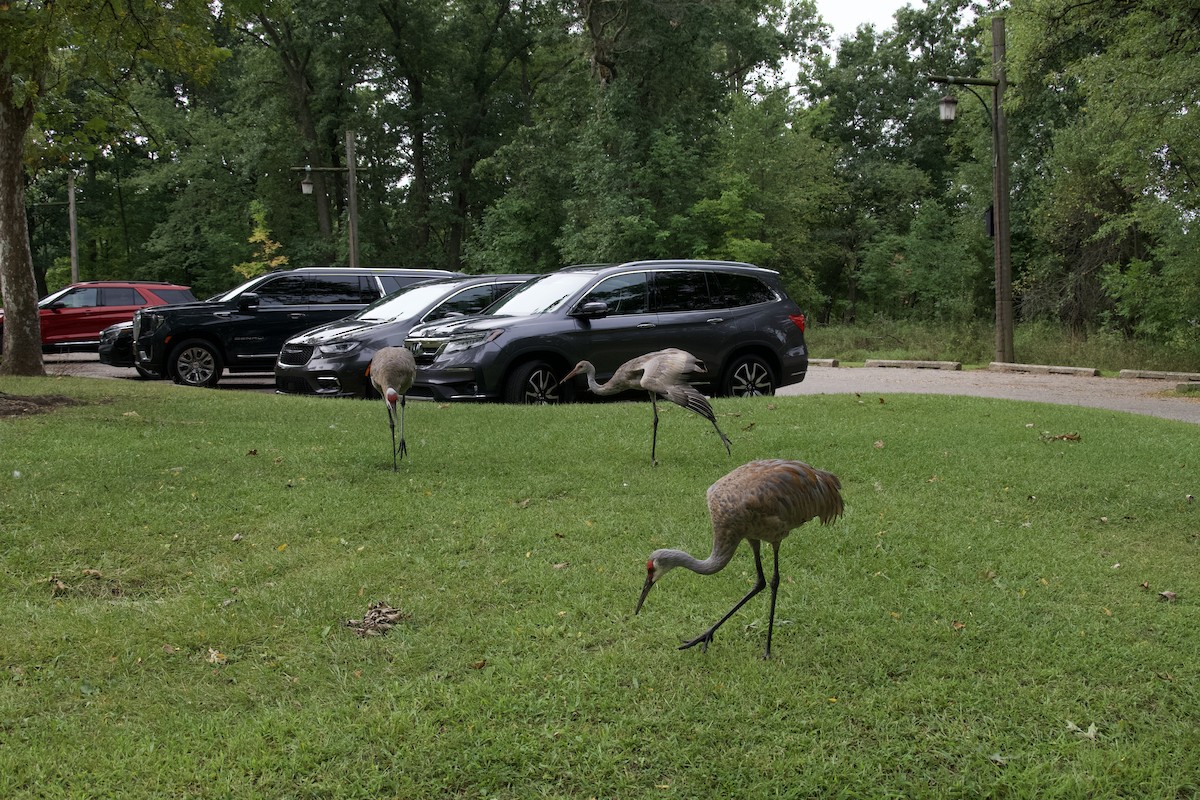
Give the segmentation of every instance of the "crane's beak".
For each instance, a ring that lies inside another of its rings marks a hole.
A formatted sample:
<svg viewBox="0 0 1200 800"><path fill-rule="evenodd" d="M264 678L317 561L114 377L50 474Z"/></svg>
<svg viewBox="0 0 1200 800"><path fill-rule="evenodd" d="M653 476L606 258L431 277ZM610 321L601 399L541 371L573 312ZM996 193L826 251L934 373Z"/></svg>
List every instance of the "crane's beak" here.
<svg viewBox="0 0 1200 800"><path fill-rule="evenodd" d="M564 383L565 383L575 376L579 372L578 367L574 369L561 379L558 382L555 387L556 388Z"/></svg>
<svg viewBox="0 0 1200 800"><path fill-rule="evenodd" d="M654 587L654 580L651 574L648 574L635 609L635 616L639 613L642 606L651 589Z"/></svg>

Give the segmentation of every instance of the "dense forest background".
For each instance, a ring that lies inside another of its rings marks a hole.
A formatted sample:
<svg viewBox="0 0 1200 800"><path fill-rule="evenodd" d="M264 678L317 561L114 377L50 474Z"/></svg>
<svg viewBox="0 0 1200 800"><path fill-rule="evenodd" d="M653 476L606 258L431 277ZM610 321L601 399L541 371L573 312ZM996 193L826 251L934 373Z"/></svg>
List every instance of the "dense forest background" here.
<svg viewBox="0 0 1200 800"><path fill-rule="evenodd" d="M928 75L991 76L990 18L1006 16L1009 89L1005 99L1012 164L1012 256L1017 319L1155 341L1193 353L1200 344L1200 253L1195 226L1200 149L1200 4L1173 0L1016 0L1003 4L940 0L901 9L887 31L866 26L834 43L811 0L244 0L198 5L211 53L200 70L132 52L126 70L55 74L45 85L24 145L25 205L39 294L69 283L68 176L76 187L79 277L183 281L202 298L277 266L347 262L346 132L353 130L361 264L441 267L469 272L549 271L571 263L698 256L749 261L781 271L796 301L821 323L886 319L959 323L993 318L993 246L984 223L991 196L991 128L986 106L959 88L959 121L939 123L936 104L948 87L931 85ZM138 2L109 7L135 22ZM312 195L299 191L304 166L311 166Z"/></svg>

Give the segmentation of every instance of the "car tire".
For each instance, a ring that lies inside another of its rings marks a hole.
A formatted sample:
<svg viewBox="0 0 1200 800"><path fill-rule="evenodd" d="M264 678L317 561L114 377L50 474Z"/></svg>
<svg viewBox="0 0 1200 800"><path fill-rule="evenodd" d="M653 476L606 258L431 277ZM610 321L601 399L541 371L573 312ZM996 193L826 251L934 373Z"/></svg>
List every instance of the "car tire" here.
<svg viewBox="0 0 1200 800"><path fill-rule="evenodd" d="M770 396L775 394L777 380L771 367L764 359L755 355L743 355L735 358L725 370L721 383L721 392L723 396L741 397Z"/></svg>
<svg viewBox="0 0 1200 800"><path fill-rule="evenodd" d="M543 360L533 360L520 365L509 375L505 385L504 399L506 403L544 405L570 401L573 397L573 389L568 385L559 385L559 379L552 365Z"/></svg>
<svg viewBox="0 0 1200 800"><path fill-rule="evenodd" d="M208 342L198 339L182 341L172 352L167 363L168 372L175 384L208 388L216 387L222 373L223 363L220 353Z"/></svg>

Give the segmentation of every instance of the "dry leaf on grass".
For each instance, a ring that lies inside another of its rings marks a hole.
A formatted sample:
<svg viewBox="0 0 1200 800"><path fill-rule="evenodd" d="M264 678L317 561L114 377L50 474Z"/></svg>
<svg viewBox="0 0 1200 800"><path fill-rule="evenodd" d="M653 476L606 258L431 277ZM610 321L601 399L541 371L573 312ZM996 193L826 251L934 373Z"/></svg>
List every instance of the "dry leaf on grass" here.
<svg viewBox="0 0 1200 800"><path fill-rule="evenodd" d="M385 634L398 623L411 618L411 614L392 607L381 601L370 604L366 614L362 620L349 619L345 624L361 637L372 636L380 636Z"/></svg>
<svg viewBox="0 0 1200 800"><path fill-rule="evenodd" d="M1067 720L1067 730L1092 741L1096 741L1098 734L1098 730L1095 723L1090 724L1086 732L1071 721Z"/></svg>

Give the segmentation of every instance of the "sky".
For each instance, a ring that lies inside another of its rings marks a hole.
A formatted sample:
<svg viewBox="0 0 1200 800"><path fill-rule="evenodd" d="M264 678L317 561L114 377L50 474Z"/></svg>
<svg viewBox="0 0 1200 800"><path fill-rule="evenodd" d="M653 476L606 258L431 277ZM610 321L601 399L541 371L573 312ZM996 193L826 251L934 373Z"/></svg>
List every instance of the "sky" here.
<svg viewBox="0 0 1200 800"><path fill-rule="evenodd" d="M893 16L896 10L906 5L912 5L919 8L925 4L921 0L815 0L818 10L822 17L834 29L832 38L835 43L842 37L852 35L860 24L873 23L878 31L890 28L894 25Z"/></svg>

